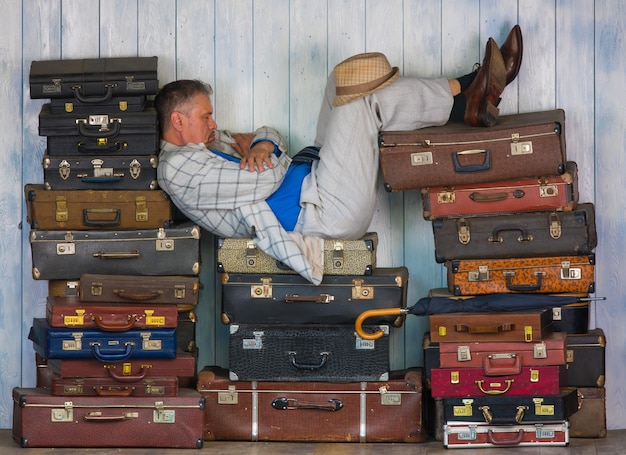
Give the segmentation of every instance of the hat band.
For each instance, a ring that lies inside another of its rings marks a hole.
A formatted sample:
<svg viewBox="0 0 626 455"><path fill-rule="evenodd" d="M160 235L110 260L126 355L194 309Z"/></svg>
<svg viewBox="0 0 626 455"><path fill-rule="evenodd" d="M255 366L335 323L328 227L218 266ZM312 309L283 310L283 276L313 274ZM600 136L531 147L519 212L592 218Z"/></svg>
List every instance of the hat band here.
<svg viewBox="0 0 626 455"><path fill-rule="evenodd" d="M336 90L336 96L353 95L368 92L374 89L388 80L394 75L394 69L390 72L382 77L375 80L369 82L351 86L337 87Z"/></svg>

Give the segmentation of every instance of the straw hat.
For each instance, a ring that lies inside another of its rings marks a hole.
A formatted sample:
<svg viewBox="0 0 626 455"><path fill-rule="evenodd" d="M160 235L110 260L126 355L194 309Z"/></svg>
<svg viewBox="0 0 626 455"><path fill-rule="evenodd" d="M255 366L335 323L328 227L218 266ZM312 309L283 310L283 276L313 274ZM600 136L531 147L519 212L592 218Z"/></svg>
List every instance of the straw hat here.
<svg viewBox="0 0 626 455"><path fill-rule="evenodd" d="M390 84L398 78L399 74L399 67L392 68L385 55L377 52L372 53L364 53L355 55L339 63L334 69L334 74L336 89L336 95L333 101L334 106L342 105L351 101L370 94Z"/></svg>

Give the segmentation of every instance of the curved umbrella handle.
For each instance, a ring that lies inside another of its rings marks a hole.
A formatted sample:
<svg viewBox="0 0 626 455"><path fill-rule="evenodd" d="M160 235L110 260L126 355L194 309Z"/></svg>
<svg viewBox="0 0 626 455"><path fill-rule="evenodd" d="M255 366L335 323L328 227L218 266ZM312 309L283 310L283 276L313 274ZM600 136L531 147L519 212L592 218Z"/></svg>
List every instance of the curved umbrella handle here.
<svg viewBox="0 0 626 455"><path fill-rule="evenodd" d="M372 317L385 316L396 316L403 315L408 313L408 309L402 308L386 308L382 309L373 309L367 310L360 314L355 321L355 330L360 338L367 340L375 340L380 338L385 334L381 329L373 333L364 332L362 326L365 320Z"/></svg>

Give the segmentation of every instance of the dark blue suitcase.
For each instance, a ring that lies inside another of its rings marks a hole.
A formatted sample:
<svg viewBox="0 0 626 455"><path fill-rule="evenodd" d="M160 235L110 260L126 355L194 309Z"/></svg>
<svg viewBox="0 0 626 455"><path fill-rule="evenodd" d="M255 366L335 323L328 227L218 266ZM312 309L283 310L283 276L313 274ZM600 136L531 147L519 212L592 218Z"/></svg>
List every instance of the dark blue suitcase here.
<svg viewBox="0 0 626 455"><path fill-rule="evenodd" d="M108 332L98 329L84 329L80 330L69 328L52 328L46 318L34 318L28 338L32 341L36 353L47 359L62 359L95 358L103 362L120 362L132 358L175 358L177 347L176 328L150 330L134 329L123 332Z"/></svg>

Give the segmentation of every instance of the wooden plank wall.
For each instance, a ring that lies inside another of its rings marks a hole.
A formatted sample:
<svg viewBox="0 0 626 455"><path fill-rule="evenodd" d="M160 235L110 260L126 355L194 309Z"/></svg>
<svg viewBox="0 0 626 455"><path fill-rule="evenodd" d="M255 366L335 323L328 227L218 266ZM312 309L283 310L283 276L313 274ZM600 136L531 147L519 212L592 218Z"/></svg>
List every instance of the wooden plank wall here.
<svg viewBox="0 0 626 455"><path fill-rule="evenodd" d="M511 26L519 22L525 35L524 63L518 79L506 89L501 107L503 114L560 108L566 109L568 157L578 163L581 201L596 203L599 241L596 272L597 294L608 299L593 306L591 325L605 328L608 340L607 353L608 424L610 428L626 428L626 384L618 379L626 374L623 351L626 340L624 328L626 281L621 278L626 243L623 194L626 136L624 35L626 14L621 0L604 0L600 9L593 0L261 0L0 0L4 19L0 51L0 161L4 170L0 185L0 248L2 285L0 289L0 428L11 428L11 387L35 385L34 353L27 337L33 316L43 317L48 283L33 281L22 185L41 182L44 139L38 136L38 113L43 101L29 99L28 73L31 60L116 56L158 56L161 84L180 78L200 78L213 84L215 116L220 127L243 132L264 124L273 125L288 138L292 151L312 143L320 101L327 75L336 63L356 52L381 51L407 76L457 76L468 72L482 57L485 40L491 35L501 44ZM407 265L410 271L409 305L426 295L428 289L445 285L442 265L435 264L431 226L421 218L421 203L418 191L390 194L380 191L381 199L372 228L380 234L379 264L384 266ZM219 323L219 292L215 286L211 235L203 236L203 295L199 310L200 364L226 364L227 328ZM409 317L404 327L394 331L392 341L392 367L422 365L421 339L427 324L426 318Z"/></svg>

